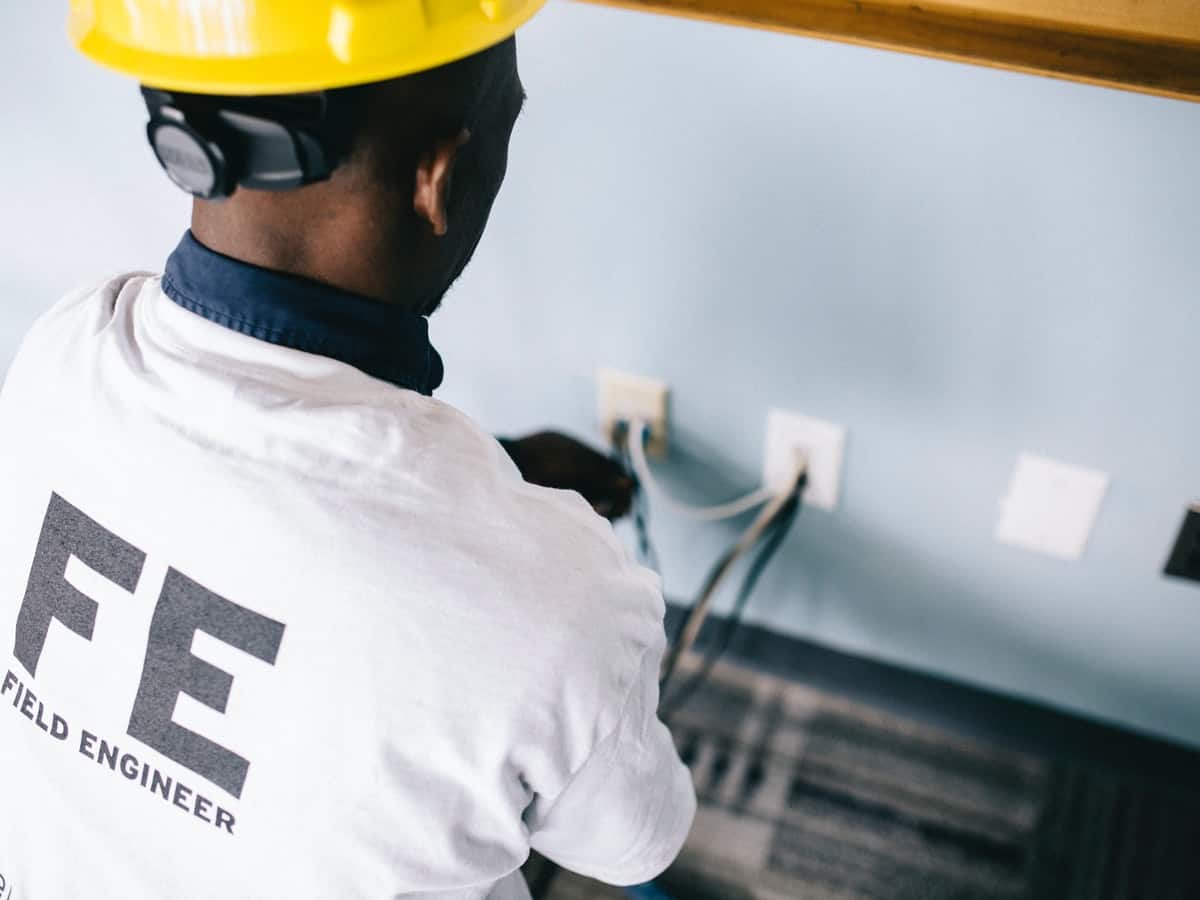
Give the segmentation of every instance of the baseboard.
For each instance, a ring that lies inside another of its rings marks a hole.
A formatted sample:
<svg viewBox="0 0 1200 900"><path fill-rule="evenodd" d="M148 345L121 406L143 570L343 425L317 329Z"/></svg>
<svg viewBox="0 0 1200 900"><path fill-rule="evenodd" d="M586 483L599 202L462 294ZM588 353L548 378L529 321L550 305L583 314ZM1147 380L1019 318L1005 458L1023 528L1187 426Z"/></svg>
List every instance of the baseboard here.
<svg viewBox="0 0 1200 900"><path fill-rule="evenodd" d="M814 642L753 625L741 625L735 633L725 658L729 661L839 695L935 726L1031 753L1068 758L1178 785L1200 788L1200 750L1188 746L990 690L836 650ZM720 617L710 617L702 630L698 644L701 648L723 621ZM683 614L683 606L668 604L667 627L671 635Z"/></svg>

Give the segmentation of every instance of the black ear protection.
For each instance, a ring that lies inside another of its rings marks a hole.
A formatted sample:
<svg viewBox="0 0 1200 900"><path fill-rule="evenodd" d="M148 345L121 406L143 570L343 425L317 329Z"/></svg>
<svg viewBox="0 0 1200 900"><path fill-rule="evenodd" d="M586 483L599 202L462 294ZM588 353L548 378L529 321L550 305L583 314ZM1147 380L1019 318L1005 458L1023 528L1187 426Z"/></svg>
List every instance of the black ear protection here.
<svg viewBox="0 0 1200 900"><path fill-rule="evenodd" d="M150 115L146 133L157 159L170 178L185 191L204 200L229 197L239 186L259 190L284 191L327 179L339 162L333 130L338 123L330 121L328 97L323 93L269 97L215 97L141 87Z"/></svg>

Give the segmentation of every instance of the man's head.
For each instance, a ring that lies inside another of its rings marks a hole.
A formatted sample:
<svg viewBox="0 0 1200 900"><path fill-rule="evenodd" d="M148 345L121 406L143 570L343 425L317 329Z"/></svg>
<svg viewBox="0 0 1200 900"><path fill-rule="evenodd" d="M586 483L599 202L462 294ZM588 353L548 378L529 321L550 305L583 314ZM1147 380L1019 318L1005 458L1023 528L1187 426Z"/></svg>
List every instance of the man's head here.
<svg viewBox="0 0 1200 900"><path fill-rule="evenodd" d="M509 137L524 95L516 69L514 33L544 5L545 0L304 0L70 0L69 35L82 54L140 81L152 115L147 132L161 164L178 184L196 196L192 231L214 250L260 265L305 276L420 312L430 312L468 261L482 233L505 172Z"/></svg>
<svg viewBox="0 0 1200 900"><path fill-rule="evenodd" d="M193 230L199 240L214 249L260 265L302 275L429 314L469 260L481 236L506 171L509 140L525 96L516 66L515 40L511 38L488 49L443 66L404 77L325 92L318 121L312 121L310 95L289 104L287 97L196 97L192 102L211 129L220 130L219 110L223 107L271 121L319 140L326 155L336 163L327 179L289 190L235 189L227 199L194 201ZM298 121L288 121L288 109L294 107Z"/></svg>

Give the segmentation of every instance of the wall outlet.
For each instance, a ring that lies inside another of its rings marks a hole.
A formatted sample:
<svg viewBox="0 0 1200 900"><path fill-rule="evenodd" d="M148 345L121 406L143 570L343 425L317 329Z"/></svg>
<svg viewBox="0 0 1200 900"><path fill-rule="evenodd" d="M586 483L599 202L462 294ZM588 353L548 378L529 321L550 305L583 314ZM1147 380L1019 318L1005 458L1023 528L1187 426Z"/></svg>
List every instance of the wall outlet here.
<svg viewBox="0 0 1200 900"><path fill-rule="evenodd" d="M838 504L846 435L844 426L773 408L768 414L764 456L763 481L767 488L776 492L786 491L794 474L798 454L804 454L808 463L808 481L803 496L804 505L832 511Z"/></svg>
<svg viewBox="0 0 1200 900"><path fill-rule="evenodd" d="M646 446L647 454L656 458L665 457L668 446L668 427L667 420L669 389L666 383L658 379L602 368L597 374L597 397L598 417L602 433L611 445L616 425L622 421L629 423L636 419L644 420L651 429Z"/></svg>
<svg viewBox="0 0 1200 900"><path fill-rule="evenodd" d="M1001 502L1001 512L995 535L1000 542L1068 560L1078 560L1082 555L1109 483L1109 476L1103 472L1068 464L1027 453L1020 455L1005 497Z"/></svg>
<svg viewBox="0 0 1200 900"><path fill-rule="evenodd" d="M1192 505L1186 514L1170 557L1164 570L1165 574L1200 582L1200 503Z"/></svg>

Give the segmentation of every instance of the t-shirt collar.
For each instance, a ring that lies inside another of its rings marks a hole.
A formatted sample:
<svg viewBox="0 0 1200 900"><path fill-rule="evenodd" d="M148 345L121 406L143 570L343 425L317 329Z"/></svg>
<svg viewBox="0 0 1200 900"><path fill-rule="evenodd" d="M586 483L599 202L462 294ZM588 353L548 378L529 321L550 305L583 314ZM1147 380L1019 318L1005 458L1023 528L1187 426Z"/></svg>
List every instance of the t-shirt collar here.
<svg viewBox="0 0 1200 900"><path fill-rule="evenodd" d="M426 318L382 302L293 275L270 270L227 257L204 246L188 231L167 261L161 288L173 302L211 321L250 336L283 346L336 359L373 376L429 396L443 379L442 359L430 342Z"/></svg>

